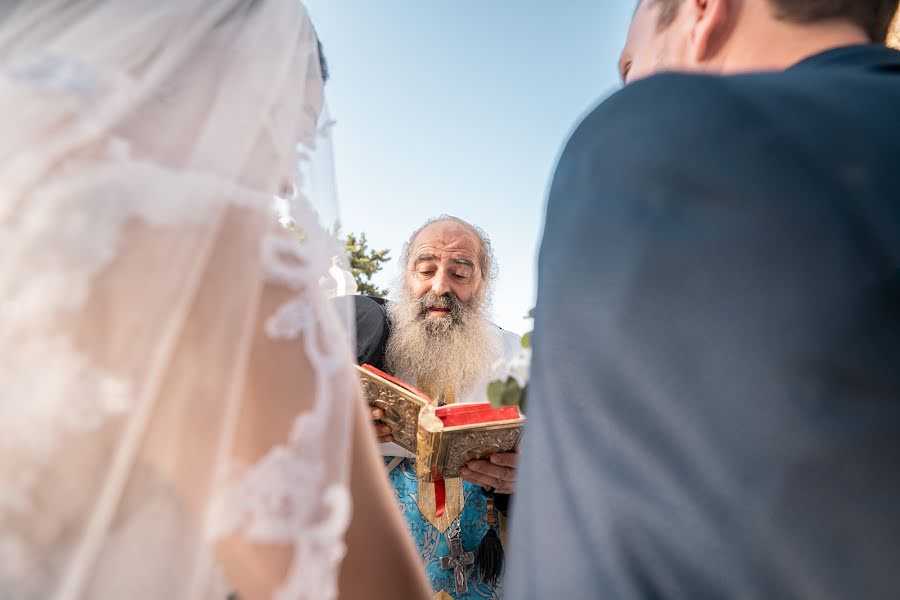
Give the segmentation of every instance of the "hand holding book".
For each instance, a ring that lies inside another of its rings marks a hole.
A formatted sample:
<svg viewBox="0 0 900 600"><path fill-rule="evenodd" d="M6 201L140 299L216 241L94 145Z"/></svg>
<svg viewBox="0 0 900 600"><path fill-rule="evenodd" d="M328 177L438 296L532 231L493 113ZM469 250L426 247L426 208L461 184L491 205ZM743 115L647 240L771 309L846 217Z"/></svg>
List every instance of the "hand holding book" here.
<svg viewBox="0 0 900 600"><path fill-rule="evenodd" d="M463 478L484 488L488 529L474 556L482 580L494 584L503 570L504 555L494 511L495 501L506 497L494 494L512 494L515 481L517 454L524 418L517 406L494 407L489 403L452 404L440 407L422 392L367 364L358 368L365 397L373 408L372 415L384 424L375 427L389 427L395 443L416 456L416 471L419 489L417 503L422 514L435 524L441 519L457 519L464 502L461 488L457 485L457 494L447 495L447 480Z"/></svg>
<svg viewBox="0 0 900 600"><path fill-rule="evenodd" d="M500 494L512 494L515 486L518 452L511 452L494 454L486 460L478 460L470 462L460 470L461 478L487 489L491 489Z"/></svg>
<svg viewBox="0 0 900 600"><path fill-rule="evenodd" d="M380 426L388 426L394 442L404 449L417 455L422 477L429 481L460 476L460 469L472 461L487 460L491 455L514 452L518 446L524 419L517 407L494 408L488 403L456 404L438 407L421 391L368 365L358 367L366 399L373 408L373 418L380 417Z"/></svg>
<svg viewBox="0 0 900 600"><path fill-rule="evenodd" d="M384 410L377 408L370 408L373 424L375 430L378 443L389 443L394 441L392 428L383 421L385 414Z"/></svg>

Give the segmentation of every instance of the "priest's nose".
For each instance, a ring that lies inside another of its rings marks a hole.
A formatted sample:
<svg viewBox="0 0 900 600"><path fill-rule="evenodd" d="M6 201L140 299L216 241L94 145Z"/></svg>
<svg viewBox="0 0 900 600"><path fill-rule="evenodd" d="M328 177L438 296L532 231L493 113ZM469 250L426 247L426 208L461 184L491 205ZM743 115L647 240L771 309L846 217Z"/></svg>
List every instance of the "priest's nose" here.
<svg viewBox="0 0 900 600"><path fill-rule="evenodd" d="M432 279L432 284L431 291L437 295L442 296L452 291L450 285L450 278L444 271L438 271Z"/></svg>

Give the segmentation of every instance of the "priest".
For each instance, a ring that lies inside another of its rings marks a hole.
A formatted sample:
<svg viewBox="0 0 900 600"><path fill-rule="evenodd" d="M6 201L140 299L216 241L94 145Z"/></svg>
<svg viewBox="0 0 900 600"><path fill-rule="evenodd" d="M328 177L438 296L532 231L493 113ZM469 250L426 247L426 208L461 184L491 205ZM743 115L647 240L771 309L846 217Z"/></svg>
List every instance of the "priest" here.
<svg viewBox="0 0 900 600"><path fill-rule="evenodd" d="M356 312L359 363L369 363L421 389L440 404L487 401L486 390L497 360L513 358L520 346L519 337L492 324L488 316L491 285L496 269L489 239L480 229L458 218L443 215L424 224L410 236L400 258L401 273L391 302L365 296L352 296ZM373 408L372 416L395 494L415 540L437 599L481 599L502 597L502 555L497 554L496 530L500 512L505 514L515 481L516 453L496 454L488 460L470 462L460 479L445 480L445 510L436 515L434 484L417 481L414 456L392 442L390 427L382 422L383 412Z"/></svg>

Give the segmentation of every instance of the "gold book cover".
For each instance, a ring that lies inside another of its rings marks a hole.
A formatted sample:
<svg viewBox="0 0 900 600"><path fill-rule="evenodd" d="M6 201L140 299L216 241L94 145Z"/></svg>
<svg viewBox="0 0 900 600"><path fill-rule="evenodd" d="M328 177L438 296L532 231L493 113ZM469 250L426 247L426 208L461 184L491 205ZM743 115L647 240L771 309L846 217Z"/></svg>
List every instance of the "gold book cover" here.
<svg viewBox="0 0 900 600"><path fill-rule="evenodd" d="M417 428L420 411L427 406L431 406L432 402L423 392L369 365L355 366L360 376L363 392L369 405L381 409L385 415L382 421L391 427L395 443L409 452L416 453L417 445Z"/></svg>
<svg viewBox="0 0 900 600"><path fill-rule="evenodd" d="M453 404L439 407L422 391L369 365L357 366L365 396L370 406L382 409L385 415L382 421L392 428L394 440L401 447L417 455L417 469L420 479L431 482L437 479L458 477L461 467L473 460L486 459L496 453L515 451L518 447L525 418L516 406L495 409L488 403Z"/></svg>
<svg viewBox="0 0 900 600"><path fill-rule="evenodd" d="M422 481L431 482L439 479L460 477L460 469L470 461L487 459L493 454L517 451L520 442L525 418L516 406L494 408L488 403L474 403L443 406L439 408L429 407L422 411L419 418L418 435L417 474Z"/></svg>

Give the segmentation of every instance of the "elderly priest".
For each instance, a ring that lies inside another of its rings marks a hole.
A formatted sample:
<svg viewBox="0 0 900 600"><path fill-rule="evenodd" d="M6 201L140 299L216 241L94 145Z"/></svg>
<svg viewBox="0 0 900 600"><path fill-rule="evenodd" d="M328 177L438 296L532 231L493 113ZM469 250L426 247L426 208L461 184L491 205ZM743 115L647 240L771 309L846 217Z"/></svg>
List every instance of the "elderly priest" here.
<svg viewBox="0 0 900 600"><path fill-rule="evenodd" d="M351 297L356 308L358 361L375 366L416 387L441 404L485 402L488 383L494 378L492 371L498 360L509 360L519 352L520 338L495 326L487 316L491 284L495 268L490 242L481 230L455 217L443 216L429 221L411 235L400 258L402 273L391 302L364 296ZM495 454L490 459L470 462L462 472L462 477L444 480L444 503L436 511L436 484L417 480L415 456L393 442L391 427L382 422L383 412L373 408L373 420L396 496L416 543L437 599L482 599L502 597L502 553L496 531L499 513L505 513L515 483L516 453Z"/></svg>

